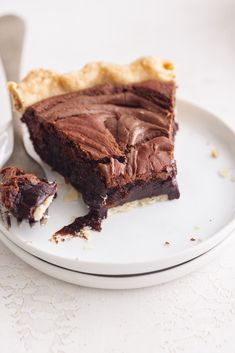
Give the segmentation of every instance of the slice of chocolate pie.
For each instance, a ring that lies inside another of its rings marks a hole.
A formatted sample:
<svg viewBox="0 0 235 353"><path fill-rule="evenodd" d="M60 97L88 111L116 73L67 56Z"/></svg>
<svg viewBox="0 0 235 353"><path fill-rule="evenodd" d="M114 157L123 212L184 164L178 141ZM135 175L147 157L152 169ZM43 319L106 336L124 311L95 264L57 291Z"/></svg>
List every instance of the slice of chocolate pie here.
<svg viewBox="0 0 235 353"><path fill-rule="evenodd" d="M33 71L19 84L9 82L9 89L12 94L16 110L23 113L22 120L27 126L35 149L42 159L72 183L81 193L90 210L89 216L77 218L73 224L64 228L60 233L77 233L84 225L99 230L101 219L105 217L108 209L138 200L144 200L148 202L149 198L166 196L170 199L180 198L176 178L176 165L174 159L174 138L177 128L175 121L175 72L173 63L150 57L140 59L126 66L122 66L100 63L88 64L80 71L68 74L60 75L50 71L40 70Z"/></svg>

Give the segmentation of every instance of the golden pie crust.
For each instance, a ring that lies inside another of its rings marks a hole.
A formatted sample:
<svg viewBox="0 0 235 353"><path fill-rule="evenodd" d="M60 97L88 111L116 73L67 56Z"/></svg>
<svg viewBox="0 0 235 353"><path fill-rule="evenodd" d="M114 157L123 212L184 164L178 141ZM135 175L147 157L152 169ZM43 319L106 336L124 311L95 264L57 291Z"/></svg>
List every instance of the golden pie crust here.
<svg viewBox="0 0 235 353"><path fill-rule="evenodd" d="M49 70L42 69L32 70L20 83L10 82L8 84L9 93L11 93L15 110L22 113L26 110L26 108L39 101L50 97L84 89L98 85L107 83L116 84L126 84L139 82L152 79L167 81L175 80L175 66L173 62L162 60L156 57L143 57L127 65L119 65L101 62L86 64L81 70L65 74L59 74Z"/></svg>

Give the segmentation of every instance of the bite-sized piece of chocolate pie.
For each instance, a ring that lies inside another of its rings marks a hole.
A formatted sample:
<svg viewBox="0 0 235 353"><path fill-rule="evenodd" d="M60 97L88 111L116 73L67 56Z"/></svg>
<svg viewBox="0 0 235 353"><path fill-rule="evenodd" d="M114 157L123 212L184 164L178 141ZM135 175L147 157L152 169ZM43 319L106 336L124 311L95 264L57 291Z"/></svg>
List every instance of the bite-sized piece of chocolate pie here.
<svg viewBox="0 0 235 353"><path fill-rule="evenodd" d="M100 230L100 220L105 217L109 208L122 205L133 201L166 195L171 199L179 198L179 192L176 180L176 165L174 159L174 138L177 127L175 120L175 81L174 64L154 58L142 58L127 66L122 66L100 63L86 65L81 71L69 74L61 75L48 71L43 70L33 71L19 84L9 83L9 89L12 94L16 109L23 113L22 120L27 126L35 149L41 158L67 179L81 192L84 200L90 209L90 215L76 220L72 226L65 227L61 233L76 233L83 225Z"/></svg>
<svg viewBox="0 0 235 353"><path fill-rule="evenodd" d="M23 170L16 167L10 166L0 170L0 206L11 215L15 217L20 223L23 219L33 223L41 220L44 216L48 208L56 194L57 187L55 182L49 182L44 179L40 179L34 175L27 173Z"/></svg>

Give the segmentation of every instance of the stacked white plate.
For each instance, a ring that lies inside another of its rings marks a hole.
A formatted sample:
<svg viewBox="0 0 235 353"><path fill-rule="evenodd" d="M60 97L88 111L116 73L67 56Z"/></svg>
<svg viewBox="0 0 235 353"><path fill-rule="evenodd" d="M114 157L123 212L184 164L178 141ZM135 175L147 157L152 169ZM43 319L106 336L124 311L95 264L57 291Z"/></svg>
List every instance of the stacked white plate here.
<svg viewBox="0 0 235 353"><path fill-rule="evenodd" d="M38 224L31 228L24 222L19 226L14 222L9 230L1 223L1 239L15 254L34 267L52 276L72 283L99 288L137 288L161 283L178 278L198 268L217 254L223 248L224 242L235 228L235 133L219 119L210 113L182 100L178 100L178 117L180 129L176 138L176 157L178 168L178 181L182 197L178 200L161 202L111 215L103 222L103 230L99 233L92 231L89 240L74 238L57 244L49 240L52 234L75 217L88 212L81 197L77 199L74 192L69 185L64 184L61 177L42 164L50 181L56 178L60 186L57 198L50 208L47 223L42 226ZM25 132L24 139L28 152L36 159L41 162L33 150Z"/></svg>

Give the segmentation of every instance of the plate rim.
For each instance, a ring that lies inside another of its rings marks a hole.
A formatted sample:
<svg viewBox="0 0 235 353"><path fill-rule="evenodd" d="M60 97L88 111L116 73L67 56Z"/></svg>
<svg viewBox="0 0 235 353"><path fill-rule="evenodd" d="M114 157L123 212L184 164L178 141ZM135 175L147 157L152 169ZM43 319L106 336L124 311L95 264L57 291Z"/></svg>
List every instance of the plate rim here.
<svg viewBox="0 0 235 353"><path fill-rule="evenodd" d="M49 276L71 284L99 289L107 289L112 290L116 289L120 290L137 289L158 285L173 281L185 276L199 269L211 261L224 250L228 242L230 242L235 234L231 235L218 244L213 248L196 258L167 270L157 271L153 273L134 276L116 277L95 276L94 274L86 274L63 268L53 264L46 262L22 249L9 239L0 231L0 241L16 256L24 262L35 269Z"/></svg>

